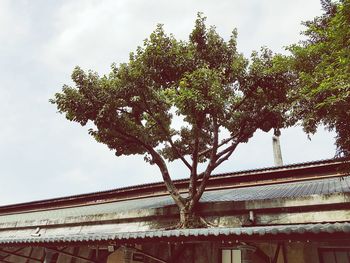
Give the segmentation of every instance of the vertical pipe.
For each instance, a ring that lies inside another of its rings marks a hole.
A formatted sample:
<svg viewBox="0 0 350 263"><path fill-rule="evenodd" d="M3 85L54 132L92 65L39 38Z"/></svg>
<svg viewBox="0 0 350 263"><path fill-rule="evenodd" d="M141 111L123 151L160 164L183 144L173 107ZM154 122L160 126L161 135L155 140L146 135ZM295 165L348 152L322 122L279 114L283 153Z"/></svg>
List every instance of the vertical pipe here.
<svg viewBox="0 0 350 263"><path fill-rule="evenodd" d="M273 147L273 151L274 161L275 166L283 166L282 154L281 151L280 140L279 138L281 133L279 129L274 129L274 134L272 138Z"/></svg>

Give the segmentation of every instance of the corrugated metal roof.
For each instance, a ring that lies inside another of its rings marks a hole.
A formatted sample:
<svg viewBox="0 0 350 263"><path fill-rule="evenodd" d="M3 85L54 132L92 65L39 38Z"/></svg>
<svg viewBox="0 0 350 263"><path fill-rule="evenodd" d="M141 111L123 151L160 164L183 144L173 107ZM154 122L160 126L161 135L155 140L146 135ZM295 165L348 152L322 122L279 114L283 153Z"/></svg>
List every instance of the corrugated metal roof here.
<svg viewBox="0 0 350 263"><path fill-rule="evenodd" d="M345 177L326 178L315 180L297 182L287 183L283 183L246 187L215 191L210 191L204 194L201 201L207 202L230 201L241 201L262 200L284 198L293 198L314 195L320 195L343 192L344 193L350 192L350 176Z"/></svg>
<svg viewBox="0 0 350 263"><path fill-rule="evenodd" d="M327 159L307 162L287 164L282 166L264 167L255 169L235 171L233 172L213 174L211 177L213 178L222 177L237 176L241 175L259 173L270 172L283 171L293 169L312 167L329 165L334 164L338 164L347 160L343 158L334 158L332 159ZM107 190L88 193L68 196L47 199L35 201L31 201L26 203L15 204L0 206L0 208L13 207L20 207L33 204L40 204L50 202L56 202L64 200L72 200L78 198L84 198L99 195L103 195L118 192L128 191L133 189L153 187L157 185L163 185L163 182L151 182L153 183L148 183L118 188ZM180 179L174 180L175 183L185 182L188 181L188 178L184 178Z"/></svg>
<svg viewBox="0 0 350 263"><path fill-rule="evenodd" d="M263 200L285 198L293 198L314 195L321 195L335 193L350 193L350 176L345 177L327 178L322 179L289 183L283 183L267 185L253 186L229 189L210 191L205 192L201 198L201 202L245 201ZM170 196L159 196L146 198L97 204L40 211L24 213L20 213L7 215L0 215L0 224L5 223L30 221L33 220L38 221L53 220L63 220L66 218L88 216L94 216L125 212L134 210L159 208L175 204L173 200Z"/></svg>
<svg viewBox="0 0 350 263"><path fill-rule="evenodd" d="M212 237L227 237L241 239L239 238L252 237L261 237L272 238L277 235L290 235L294 234L298 235L307 234L321 234L350 233L350 223L346 222L341 223L309 224L288 225L270 226L255 226L247 227L225 228L184 229L168 230L141 231L137 232L114 232L113 229L111 231L97 232L85 232L73 233L62 231L56 234L44 234L41 236L35 237L28 235L21 235L17 232L17 236L0 237L0 244L4 245L19 244L53 243L68 242L72 243L77 242L89 242L112 241L130 242L143 239L141 240L160 239L165 240L168 238L176 239L187 238L197 238L201 237L210 239Z"/></svg>

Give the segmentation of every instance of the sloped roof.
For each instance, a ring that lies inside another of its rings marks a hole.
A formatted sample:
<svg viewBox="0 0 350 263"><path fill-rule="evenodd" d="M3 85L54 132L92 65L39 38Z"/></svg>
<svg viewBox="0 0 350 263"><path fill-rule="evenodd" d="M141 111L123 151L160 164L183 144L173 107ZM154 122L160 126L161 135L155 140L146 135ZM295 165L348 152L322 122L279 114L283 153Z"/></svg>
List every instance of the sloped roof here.
<svg viewBox="0 0 350 263"><path fill-rule="evenodd" d="M315 180L286 183L264 185L209 191L205 192L201 199L202 203L207 202L244 201L264 200L286 198L294 198L315 195L320 195L336 193L350 193L350 176L345 177L327 178ZM2 224L16 222L17 226L22 225L26 225L25 222L38 222L45 221L47 225L51 221L55 223L59 222L64 223L66 218L80 217L82 222L84 217L89 218L95 217L102 218L97 215L104 215L116 213L121 213L134 210L154 209L174 205L173 199L168 195L165 196L150 197L146 198L100 203L74 207L61 208L38 211L0 215L0 231Z"/></svg>
<svg viewBox="0 0 350 263"><path fill-rule="evenodd" d="M223 186L229 185L233 183L250 182L259 182L268 181L268 183L275 179L289 178L293 179L305 177L305 175L313 177L315 175L319 176L324 172L332 175L336 174L339 167L345 160L337 157L336 159L331 159L285 165L233 172L216 174L212 175L208 183L207 189L219 189ZM54 198L23 203L0 206L0 214L15 211L26 211L32 209L44 208L45 209L53 207L65 206L73 204L77 205L100 202L113 199L113 200L138 198L143 197L162 195L168 195L163 182L156 182L131 186L96 192L62 197ZM174 180L175 185L180 189L184 187L187 190L188 178Z"/></svg>
<svg viewBox="0 0 350 263"><path fill-rule="evenodd" d="M0 211L0 244L50 243L115 241L164 238L169 239L183 237L201 237L234 236L238 237L282 235L309 233L313 235L335 233L349 233L350 227L347 217L343 215L341 222L335 223L338 219L333 219L329 221L310 221L318 224L274 225L269 225L234 227L232 225L206 229L168 230L161 230L162 226L143 221L146 217L157 221L162 217L176 216L178 212L171 197L165 194L157 195L150 195L123 199L108 199L103 201L80 203L78 205L42 207L33 210L30 204L28 210L18 209ZM317 205L331 204L333 211L335 202L343 208L350 205L350 176L337 172L336 166L327 171L331 165L340 165L339 161L327 161L323 163L317 163L318 170L313 169L315 164L299 166L299 170L295 168L281 168L271 177L276 178L283 171L292 172L287 179L270 180L270 178L262 183L255 176L247 183L226 184L217 185L213 188L209 188L202 196L201 203L209 205L208 209L212 209L211 204L223 204L230 203L229 207L223 205L217 209L223 213L229 212L240 202L253 203L253 209L257 208L256 201L278 200L280 208L285 210L284 204L281 200L293 200L309 198L316 200ZM332 195L336 198L325 200L319 196ZM228 179L236 180L237 174L231 176L221 175ZM251 172L247 172L241 177L250 176ZM300 169L303 169L303 176L299 177ZM307 206L314 205L308 202ZM293 207L297 205L293 201ZM269 209L271 204L267 203Z"/></svg>
<svg viewBox="0 0 350 263"><path fill-rule="evenodd" d="M244 239L257 238L272 238L279 236L298 238L305 234L315 235L344 234L350 233L350 222L344 222L340 223L308 224L287 225L265 226L257 226L226 228L210 228L190 229L158 230L131 232L114 232L113 228L98 232L76 233L73 234L68 231L55 234L39 236L33 236L29 235L20 237L12 237L10 236L0 239L0 244L9 246L17 244L25 245L26 244L35 245L55 243L78 243L101 242L109 242L113 241L122 242L126 242L155 241L160 239L165 242L169 240L199 240L203 239L208 240L212 238L219 238L223 239L228 238L232 240L246 238Z"/></svg>

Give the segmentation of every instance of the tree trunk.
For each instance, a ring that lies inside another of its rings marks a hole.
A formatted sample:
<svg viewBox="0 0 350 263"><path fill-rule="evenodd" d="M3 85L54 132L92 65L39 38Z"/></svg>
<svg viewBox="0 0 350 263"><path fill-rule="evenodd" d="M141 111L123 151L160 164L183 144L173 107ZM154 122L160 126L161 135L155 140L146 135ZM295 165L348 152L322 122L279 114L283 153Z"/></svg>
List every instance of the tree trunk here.
<svg viewBox="0 0 350 263"><path fill-rule="evenodd" d="M193 206L191 210L188 205L187 205L182 208L180 208L180 219L179 228L199 228L206 227L208 226L204 224L202 219L201 218L196 212Z"/></svg>

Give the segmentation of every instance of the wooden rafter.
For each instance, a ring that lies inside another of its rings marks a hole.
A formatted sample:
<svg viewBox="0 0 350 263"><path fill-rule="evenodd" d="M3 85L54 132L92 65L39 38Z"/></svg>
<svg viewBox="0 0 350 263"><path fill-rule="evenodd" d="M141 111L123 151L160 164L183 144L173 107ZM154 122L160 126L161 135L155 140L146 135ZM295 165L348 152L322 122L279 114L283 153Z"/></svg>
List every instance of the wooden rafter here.
<svg viewBox="0 0 350 263"><path fill-rule="evenodd" d="M272 263L277 263L279 252L281 248L281 243L278 243L276 249L275 254L273 258Z"/></svg>
<svg viewBox="0 0 350 263"><path fill-rule="evenodd" d="M5 259L5 258L11 255L27 259L35 261L42 263L42 261L40 259L31 257L29 256L24 255L17 253L21 250L25 248L21 248L13 251L6 250L4 249L0 249L0 251L4 253L6 253L10 254L1 259L3 262Z"/></svg>
<svg viewBox="0 0 350 263"><path fill-rule="evenodd" d="M284 263L288 263L287 254L286 248L284 242L282 245L282 250Z"/></svg>
<svg viewBox="0 0 350 263"><path fill-rule="evenodd" d="M32 255L33 251L33 247L30 247L30 251L28 255L30 258ZM31 262L29 260L31 259L26 259L26 263L27 263Z"/></svg>
<svg viewBox="0 0 350 263"><path fill-rule="evenodd" d="M79 255L79 247L72 247L73 251L72 254L75 256ZM69 263L75 263L77 259L77 258L71 256L70 259ZM64 249L68 249L70 248L65 248L60 251L63 251ZM71 253L70 251L66 251L64 252Z"/></svg>
<svg viewBox="0 0 350 263"><path fill-rule="evenodd" d="M0 249L0 252L6 253L9 255L2 256L1 255L0 260L3 260L9 256L11 255L7 252ZM19 248L13 251L14 252L18 252L24 248Z"/></svg>

